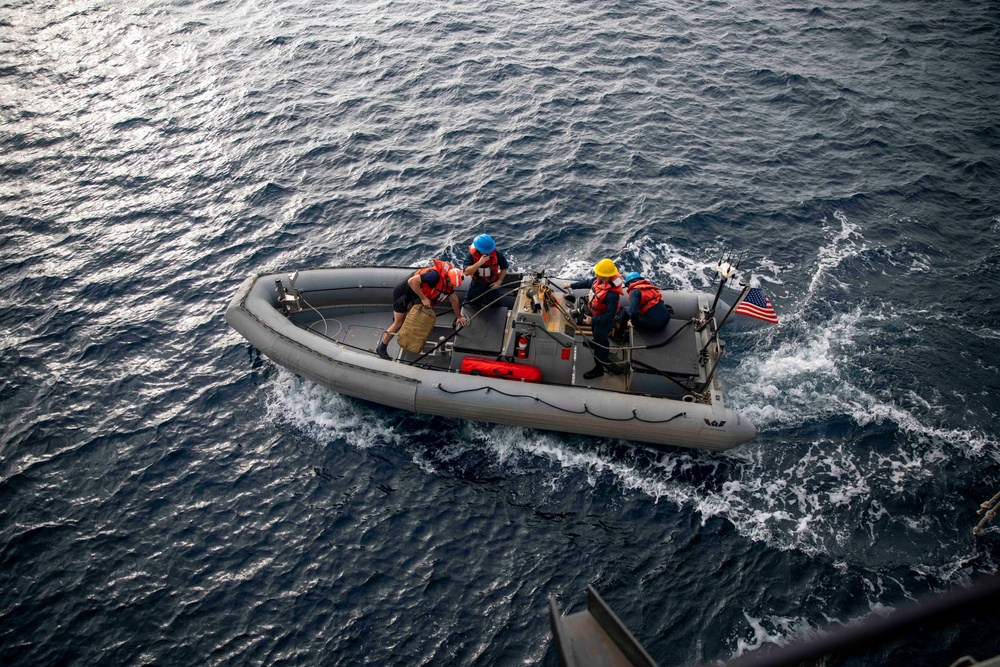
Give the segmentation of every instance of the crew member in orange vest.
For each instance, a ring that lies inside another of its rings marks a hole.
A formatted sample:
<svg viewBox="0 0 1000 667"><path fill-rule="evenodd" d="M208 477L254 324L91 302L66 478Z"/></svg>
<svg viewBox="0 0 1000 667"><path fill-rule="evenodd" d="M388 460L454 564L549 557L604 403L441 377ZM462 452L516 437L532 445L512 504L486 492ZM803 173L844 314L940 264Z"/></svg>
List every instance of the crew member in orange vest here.
<svg viewBox="0 0 1000 667"><path fill-rule="evenodd" d="M588 279L562 284L563 289L582 289L590 286L589 307L592 314L584 319L584 323L592 326L593 339L594 343L593 352L596 364L594 368L583 374L584 379L590 380L603 376L609 359L610 347L609 335L613 327L620 303L620 297L624 295L623 288L624 281L612 260L603 258L593 269L596 277L592 282Z"/></svg>
<svg viewBox="0 0 1000 667"><path fill-rule="evenodd" d="M496 300L495 296L484 298L490 291L499 288L507 274L508 268L508 263L503 254L497 249L494 241L490 235L482 234L475 238L471 246L465 262L464 273L473 279L464 302L473 305L478 305L485 300L489 306Z"/></svg>
<svg viewBox="0 0 1000 667"><path fill-rule="evenodd" d="M630 320L634 327L651 332L657 332L665 329L671 318L670 310L663 300L660 289L645 279L637 272L631 272L625 275L626 289L629 297L628 304L619 311L618 320L621 324L617 330L624 332L624 328Z"/></svg>
<svg viewBox="0 0 1000 667"><path fill-rule="evenodd" d="M394 334L402 327L409 309L419 300L424 306L434 308L443 297L447 297L456 315L456 322L464 326L469 325L469 320L461 314L460 308L461 304L454 290L464 282L464 274L462 270L454 267L448 262L434 258L432 266L416 270L408 279L402 281L395 286L393 293L393 322L386 330L376 350L377 355L384 359L391 359L386 347Z"/></svg>

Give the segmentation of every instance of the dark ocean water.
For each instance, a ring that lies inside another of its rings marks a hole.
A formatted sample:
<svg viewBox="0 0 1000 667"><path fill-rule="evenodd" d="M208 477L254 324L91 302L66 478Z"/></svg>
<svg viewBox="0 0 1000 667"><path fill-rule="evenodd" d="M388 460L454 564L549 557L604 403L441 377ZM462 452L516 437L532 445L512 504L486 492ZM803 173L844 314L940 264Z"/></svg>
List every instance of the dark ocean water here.
<svg viewBox="0 0 1000 667"><path fill-rule="evenodd" d="M545 611L551 593L568 612L582 609L591 582L662 665L724 660L961 585L998 570L1000 526L974 538L977 506L1000 490L1000 311L995 294L1000 236L1000 6L989 1L808 4L644 1L418 2L11 0L0 4L0 628L0 663L12 665L493 665L556 664ZM273 365L227 327L222 312L243 278L282 268L371 264L419 265L432 257L460 258L473 235L491 233L516 267L579 276L604 255L673 287L710 289L709 267L731 246L774 300L781 325L729 333L723 376L731 403L759 425L758 440L732 452L656 451L627 443L413 415L332 394ZM966 652L981 658L1000 653L1000 622L994 617L894 644L859 661L946 665Z"/></svg>

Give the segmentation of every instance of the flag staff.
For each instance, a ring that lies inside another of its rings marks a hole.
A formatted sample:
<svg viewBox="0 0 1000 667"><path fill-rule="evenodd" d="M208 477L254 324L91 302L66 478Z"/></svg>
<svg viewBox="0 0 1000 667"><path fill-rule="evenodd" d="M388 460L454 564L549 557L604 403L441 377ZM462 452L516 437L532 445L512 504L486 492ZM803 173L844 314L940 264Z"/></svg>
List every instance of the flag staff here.
<svg viewBox="0 0 1000 667"><path fill-rule="evenodd" d="M740 260L736 258L735 265L732 260L734 259L731 253L726 252L716 266L716 272L720 279L720 282L704 324L699 327L699 330L705 327L711 321L714 316L716 308L721 296L721 293L727 282L738 273L739 264Z"/></svg>
<svg viewBox="0 0 1000 667"><path fill-rule="evenodd" d="M742 290L739 297L729 309L722 321L715 327L713 335L709 337L705 344L698 353L703 356L712 342L718 335L718 333L729 317L744 299L752 287L747 283L741 280L740 283ZM710 314L705 326L712 320ZM732 274L735 275L735 269ZM712 373L716 370L713 368Z"/></svg>
<svg viewBox="0 0 1000 667"><path fill-rule="evenodd" d="M751 289L751 285L741 279L739 283L742 289L740 294L722 320L718 325L718 329L721 329L730 316L745 298Z"/></svg>

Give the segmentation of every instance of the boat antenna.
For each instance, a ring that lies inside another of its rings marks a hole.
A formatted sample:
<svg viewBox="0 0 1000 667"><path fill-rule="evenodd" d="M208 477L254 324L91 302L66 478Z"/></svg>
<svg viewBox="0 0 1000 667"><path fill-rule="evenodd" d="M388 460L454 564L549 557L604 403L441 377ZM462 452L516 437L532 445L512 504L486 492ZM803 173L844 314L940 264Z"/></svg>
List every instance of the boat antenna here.
<svg viewBox="0 0 1000 667"><path fill-rule="evenodd" d="M707 319L710 320L714 317L715 311L722 292L725 286L732 278L738 274L738 270L741 259L734 256L731 251L724 249L723 254L716 266L716 272L720 280Z"/></svg>

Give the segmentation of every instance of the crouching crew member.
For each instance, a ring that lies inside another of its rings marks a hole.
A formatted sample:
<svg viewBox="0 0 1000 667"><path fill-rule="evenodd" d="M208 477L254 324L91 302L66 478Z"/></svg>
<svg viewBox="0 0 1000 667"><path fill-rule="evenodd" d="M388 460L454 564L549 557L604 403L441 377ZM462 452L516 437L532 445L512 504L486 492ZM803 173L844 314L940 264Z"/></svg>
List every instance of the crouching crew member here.
<svg viewBox="0 0 1000 667"><path fill-rule="evenodd" d="M671 318L670 311L664 302L659 288L645 279L637 272L630 272L625 277L625 283L629 298L628 303L618 314L618 319L621 324L617 329L624 334L624 328L630 320L634 327L651 332L658 332L665 329Z"/></svg>
<svg viewBox="0 0 1000 667"><path fill-rule="evenodd" d="M456 315L456 321L463 326L468 326L469 320L461 315L459 299L454 290L464 282L464 274L461 269L455 268L448 262L434 258L432 266L416 270L408 279L402 281L395 286L393 293L393 322L386 330L376 350L377 355L384 359L391 359L387 351L387 346L392 337L402 326L409 310L418 300L426 307L434 308L443 297L447 297Z"/></svg>
<svg viewBox="0 0 1000 667"><path fill-rule="evenodd" d="M563 289L582 289L589 286L591 290L588 296L591 315L584 318L584 324L591 324L594 343L593 351L596 366L582 376L586 379L594 379L604 375L609 358L610 348L609 335L613 327L620 304L620 299L624 294L622 287L624 282L612 260L603 258L593 269L596 277L592 282L588 279L562 284Z"/></svg>
<svg viewBox="0 0 1000 667"><path fill-rule="evenodd" d="M499 288L502 284L508 270L508 263L503 254L496 249L496 244L490 235L482 234L474 238L465 262L464 273L472 278L472 282L468 290L465 303L472 305L480 305L482 301L486 301L488 306L494 298L484 298L490 291Z"/></svg>

